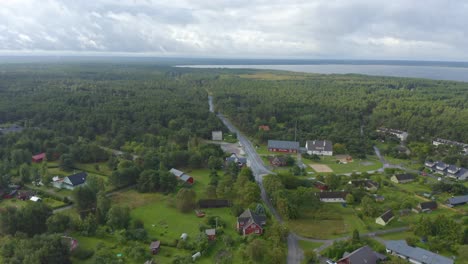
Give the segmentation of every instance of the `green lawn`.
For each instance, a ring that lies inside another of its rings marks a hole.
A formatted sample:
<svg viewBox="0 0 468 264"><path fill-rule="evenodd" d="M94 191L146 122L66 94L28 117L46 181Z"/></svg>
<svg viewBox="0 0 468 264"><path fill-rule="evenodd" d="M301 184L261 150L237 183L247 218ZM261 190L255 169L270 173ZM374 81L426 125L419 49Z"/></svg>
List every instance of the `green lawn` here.
<svg viewBox="0 0 468 264"><path fill-rule="evenodd" d="M112 170L108 167L106 162L101 162L99 163L78 163L74 164L74 167L79 170L81 170L98 175L105 176L109 176L112 174Z"/></svg>
<svg viewBox="0 0 468 264"><path fill-rule="evenodd" d="M315 249L320 247L323 243L313 242L301 240L299 240L299 245L304 252L307 251L311 251Z"/></svg>

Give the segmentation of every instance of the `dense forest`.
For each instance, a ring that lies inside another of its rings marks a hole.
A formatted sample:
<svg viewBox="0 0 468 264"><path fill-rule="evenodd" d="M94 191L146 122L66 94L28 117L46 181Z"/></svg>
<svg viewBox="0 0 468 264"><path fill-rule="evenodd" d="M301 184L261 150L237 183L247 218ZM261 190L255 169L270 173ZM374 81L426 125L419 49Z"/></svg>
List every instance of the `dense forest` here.
<svg viewBox="0 0 468 264"><path fill-rule="evenodd" d="M431 140L434 136L468 143L468 84L463 83L402 78L374 77L355 75L327 75L301 74L278 72L274 74L244 70L233 70L220 75L217 79L205 85L214 94L217 109L230 117L242 130L255 137L261 142L271 139L294 140L295 130L297 126L297 139L303 145L306 140L319 139L327 139L343 144L348 152L354 154L363 154L372 150L368 140L375 137L375 128L386 127L408 131L411 140ZM267 132L258 130L258 125L268 125L271 129Z"/></svg>

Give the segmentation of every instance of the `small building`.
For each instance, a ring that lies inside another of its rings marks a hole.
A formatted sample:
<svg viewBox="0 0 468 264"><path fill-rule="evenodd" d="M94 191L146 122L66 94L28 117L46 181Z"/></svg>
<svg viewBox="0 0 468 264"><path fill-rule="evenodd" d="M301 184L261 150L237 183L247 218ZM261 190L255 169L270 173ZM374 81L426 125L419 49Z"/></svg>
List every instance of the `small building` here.
<svg viewBox="0 0 468 264"><path fill-rule="evenodd" d="M35 163L39 163L43 161L43 159L44 161L46 157L46 153L42 153L32 156L32 162Z"/></svg>
<svg viewBox="0 0 468 264"><path fill-rule="evenodd" d="M342 258L337 261L336 264L376 264L384 260L388 258L386 256L381 254L374 251L368 246L366 245L350 253L345 253Z"/></svg>
<svg viewBox="0 0 468 264"><path fill-rule="evenodd" d="M394 215L391 209L389 209L380 216L378 218L377 217L375 222L380 225L386 226L394 217Z"/></svg>
<svg viewBox="0 0 468 264"><path fill-rule="evenodd" d="M201 252L198 252L193 255L192 256L192 261L194 261L200 257L201 257Z"/></svg>
<svg viewBox="0 0 468 264"><path fill-rule="evenodd" d="M17 133L21 132L25 129L24 128L18 125L14 124L8 127L0 127L0 134L4 134Z"/></svg>
<svg viewBox="0 0 468 264"><path fill-rule="evenodd" d="M379 133L392 135L397 137L400 141L404 141L407 139L408 135L408 133L404 131L396 129L387 128L383 127L379 128L377 130L378 134Z"/></svg>
<svg viewBox="0 0 468 264"><path fill-rule="evenodd" d="M223 135L222 131L212 131L212 140L215 141L222 141L223 139Z"/></svg>
<svg viewBox="0 0 468 264"><path fill-rule="evenodd" d="M269 158L268 156L269 163L273 166L279 167L286 166L287 164L287 162L286 157L282 156L270 156Z"/></svg>
<svg viewBox="0 0 468 264"><path fill-rule="evenodd" d="M188 234L186 233L182 233L180 237L180 239L184 240L184 241L188 238Z"/></svg>
<svg viewBox="0 0 468 264"><path fill-rule="evenodd" d="M64 188L67 189L72 190L77 187L86 183L87 173L85 172L81 172L66 177L62 179L58 176L53 177L53 181L52 182L53 186L60 189Z"/></svg>
<svg viewBox="0 0 468 264"><path fill-rule="evenodd" d="M320 181L316 181L315 183L314 181L314 186L319 189L319 190L324 191L328 190L328 186L324 183Z"/></svg>
<svg viewBox="0 0 468 264"><path fill-rule="evenodd" d="M311 141L306 141L306 145L305 146L307 153L307 154L312 155L333 156L333 146L331 141L325 140L315 140Z"/></svg>
<svg viewBox="0 0 468 264"><path fill-rule="evenodd" d="M206 229L205 232L206 236L207 234L208 240L210 240L211 241L216 239L216 229Z"/></svg>
<svg viewBox="0 0 468 264"><path fill-rule="evenodd" d="M391 240L385 242L386 248L386 252L393 255L397 256L408 261L412 263L437 264L453 264L454 262L452 259L445 257L424 249L417 247L413 247L409 246L405 240Z"/></svg>
<svg viewBox="0 0 468 264"><path fill-rule="evenodd" d="M385 197L384 196L375 194L374 197L376 202L381 202L385 201Z"/></svg>
<svg viewBox="0 0 468 264"><path fill-rule="evenodd" d="M24 190L22 191L18 191L18 196L17 194L18 199L23 200L23 201L28 200L33 196L35 195L35 192L34 191L30 191Z"/></svg>
<svg viewBox="0 0 468 264"><path fill-rule="evenodd" d="M400 174L394 175L390 178L392 182L397 183L405 183L410 182L415 180L415 176L414 175L405 173L406 174Z"/></svg>
<svg viewBox="0 0 468 264"><path fill-rule="evenodd" d="M261 125L257 128L260 130L265 131L270 131L270 127L267 125Z"/></svg>
<svg viewBox="0 0 468 264"><path fill-rule="evenodd" d="M254 233L255 234L259 234L259 235L263 233L263 226L266 225L266 216L262 215L258 215L254 213L249 209L246 209L237 219L237 223L236 227L238 232L242 233L244 236L247 235Z"/></svg>
<svg viewBox="0 0 468 264"><path fill-rule="evenodd" d="M269 140L268 141L268 151L273 152L293 153L297 153L299 150L299 142L291 141L270 140Z"/></svg>
<svg viewBox="0 0 468 264"><path fill-rule="evenodd" d="M37 196L33 196L28 200L35 202L40 202L43 200L39 197Z"/></svg>
<svg viewBox="0 0 468 264"><path fill-rule="evenodd" d="M363 188L368 191L375 191L378 189L379 185L378 183L369 179L361 179L357 180L352 180L348 183L350 184L357 188Z"/></svg>
<svg viewBox="0 0 468 264"><path fill-rule="evenodd" d="M459 205L463 205L467 203L468 203L468 195L463 195L465 196L457 196L450 198L447 200L447 204L452 207L455 206Z"/></svg>
<svg viewBox="0 0 468 264"><path fill-rule="evenodd" d="M174 168L171 168L169 172L175 176L175 177L181 181L182 181L191 185L194 184L194 180L193 177L190 176L181 171Z"/></svg>
<svg viewBox="0 0 468 264"><path fill-rule="evenodd" d="M446 176L455 179L460 180L464 180L468 179L468 169L451 164L447 164L443 162L439 161L425 161L425 167L438 174Z"/></svg>
<svg viewBox="0 0 468 264"><path fill-rule="evenodd" d="M434 146L443 145L447 145L461 148L463 154L468 154L468 144L465 144L465 143L448 140L446 139L437 138L433 140L432 143Z"/></svg>
<svg viewBox="0 0 468 264"><path fill-rule="evenodd" d="M352 156L348 155L336 155L335 158L338 163L342 164L346 164L348 163L353 162L353 160Z"/></svg>
<svg viewBox="0 0 468 264"><path fill-rule="evenodd" d="M423 202L419 203L416 209L417 212L430 212L436 209L437 209L438 206L436 201L426 201L428 202Z"/></svg>
<svg viewBox="0 0 468 264"><path fill-rule="evenodd" d="M346 201L346 197L348 194L348 192L336 192L332 191L330 192L319 192L318 194L320 201L325 202L345 203Z"/></svg>
<svg viewBox="0 0 468 264"><path fill-rule="evenodd" d="M232 153L231 156L227 157L225 161L226 163L226 165L228 165L233 162L235 163L241 168L247 165L247 158L238 156L234 153Z"/></svg>
<svg viewBox="0 0 468 264"><path fill-rule="evenodd" d="M154 255L159 253L160 249L160 241L156 240L158 241L152 241L149 247L150 248L150 252Z"/></svg>

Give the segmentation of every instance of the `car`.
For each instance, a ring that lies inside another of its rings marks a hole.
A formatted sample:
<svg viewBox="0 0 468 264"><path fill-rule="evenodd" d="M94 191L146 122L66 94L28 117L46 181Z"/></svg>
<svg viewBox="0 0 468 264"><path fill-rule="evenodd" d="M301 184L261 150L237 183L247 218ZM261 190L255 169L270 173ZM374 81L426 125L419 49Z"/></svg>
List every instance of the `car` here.
<svg viewBox="0 0 468 264"><path fill-rule="evenodd" d="M337 264L331 260L326 260L326 263L329 264Z"/></svg>

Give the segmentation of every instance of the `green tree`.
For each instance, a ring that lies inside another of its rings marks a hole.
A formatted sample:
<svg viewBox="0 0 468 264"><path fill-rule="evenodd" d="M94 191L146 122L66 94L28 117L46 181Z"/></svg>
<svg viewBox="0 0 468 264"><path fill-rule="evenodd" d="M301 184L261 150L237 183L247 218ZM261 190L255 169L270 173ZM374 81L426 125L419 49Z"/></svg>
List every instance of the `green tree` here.
<svg viewBox="0 0 468 264"><path fill-rule="evenodd" d="M124 229L128 228L130 221L130 211L128 207L114 206L112 206L109 211L107 215L107 224L113 228L114 229Z"/></svg>
<svg viewBox="0 0 468 264"><path fill-rule="evenodd" d="M353 204L355 200L354 196L351 194L347 194L346 197L346 203L349 204Z"/></svg>
<svg viewBox="0 0 468 264"><path fill-rule="evenodd" d="M180 212L186 213L194 209L196 204L196 194L194 190L185 188L181 188L183 189L180 189L176 196L176 205Z"/></svg>

